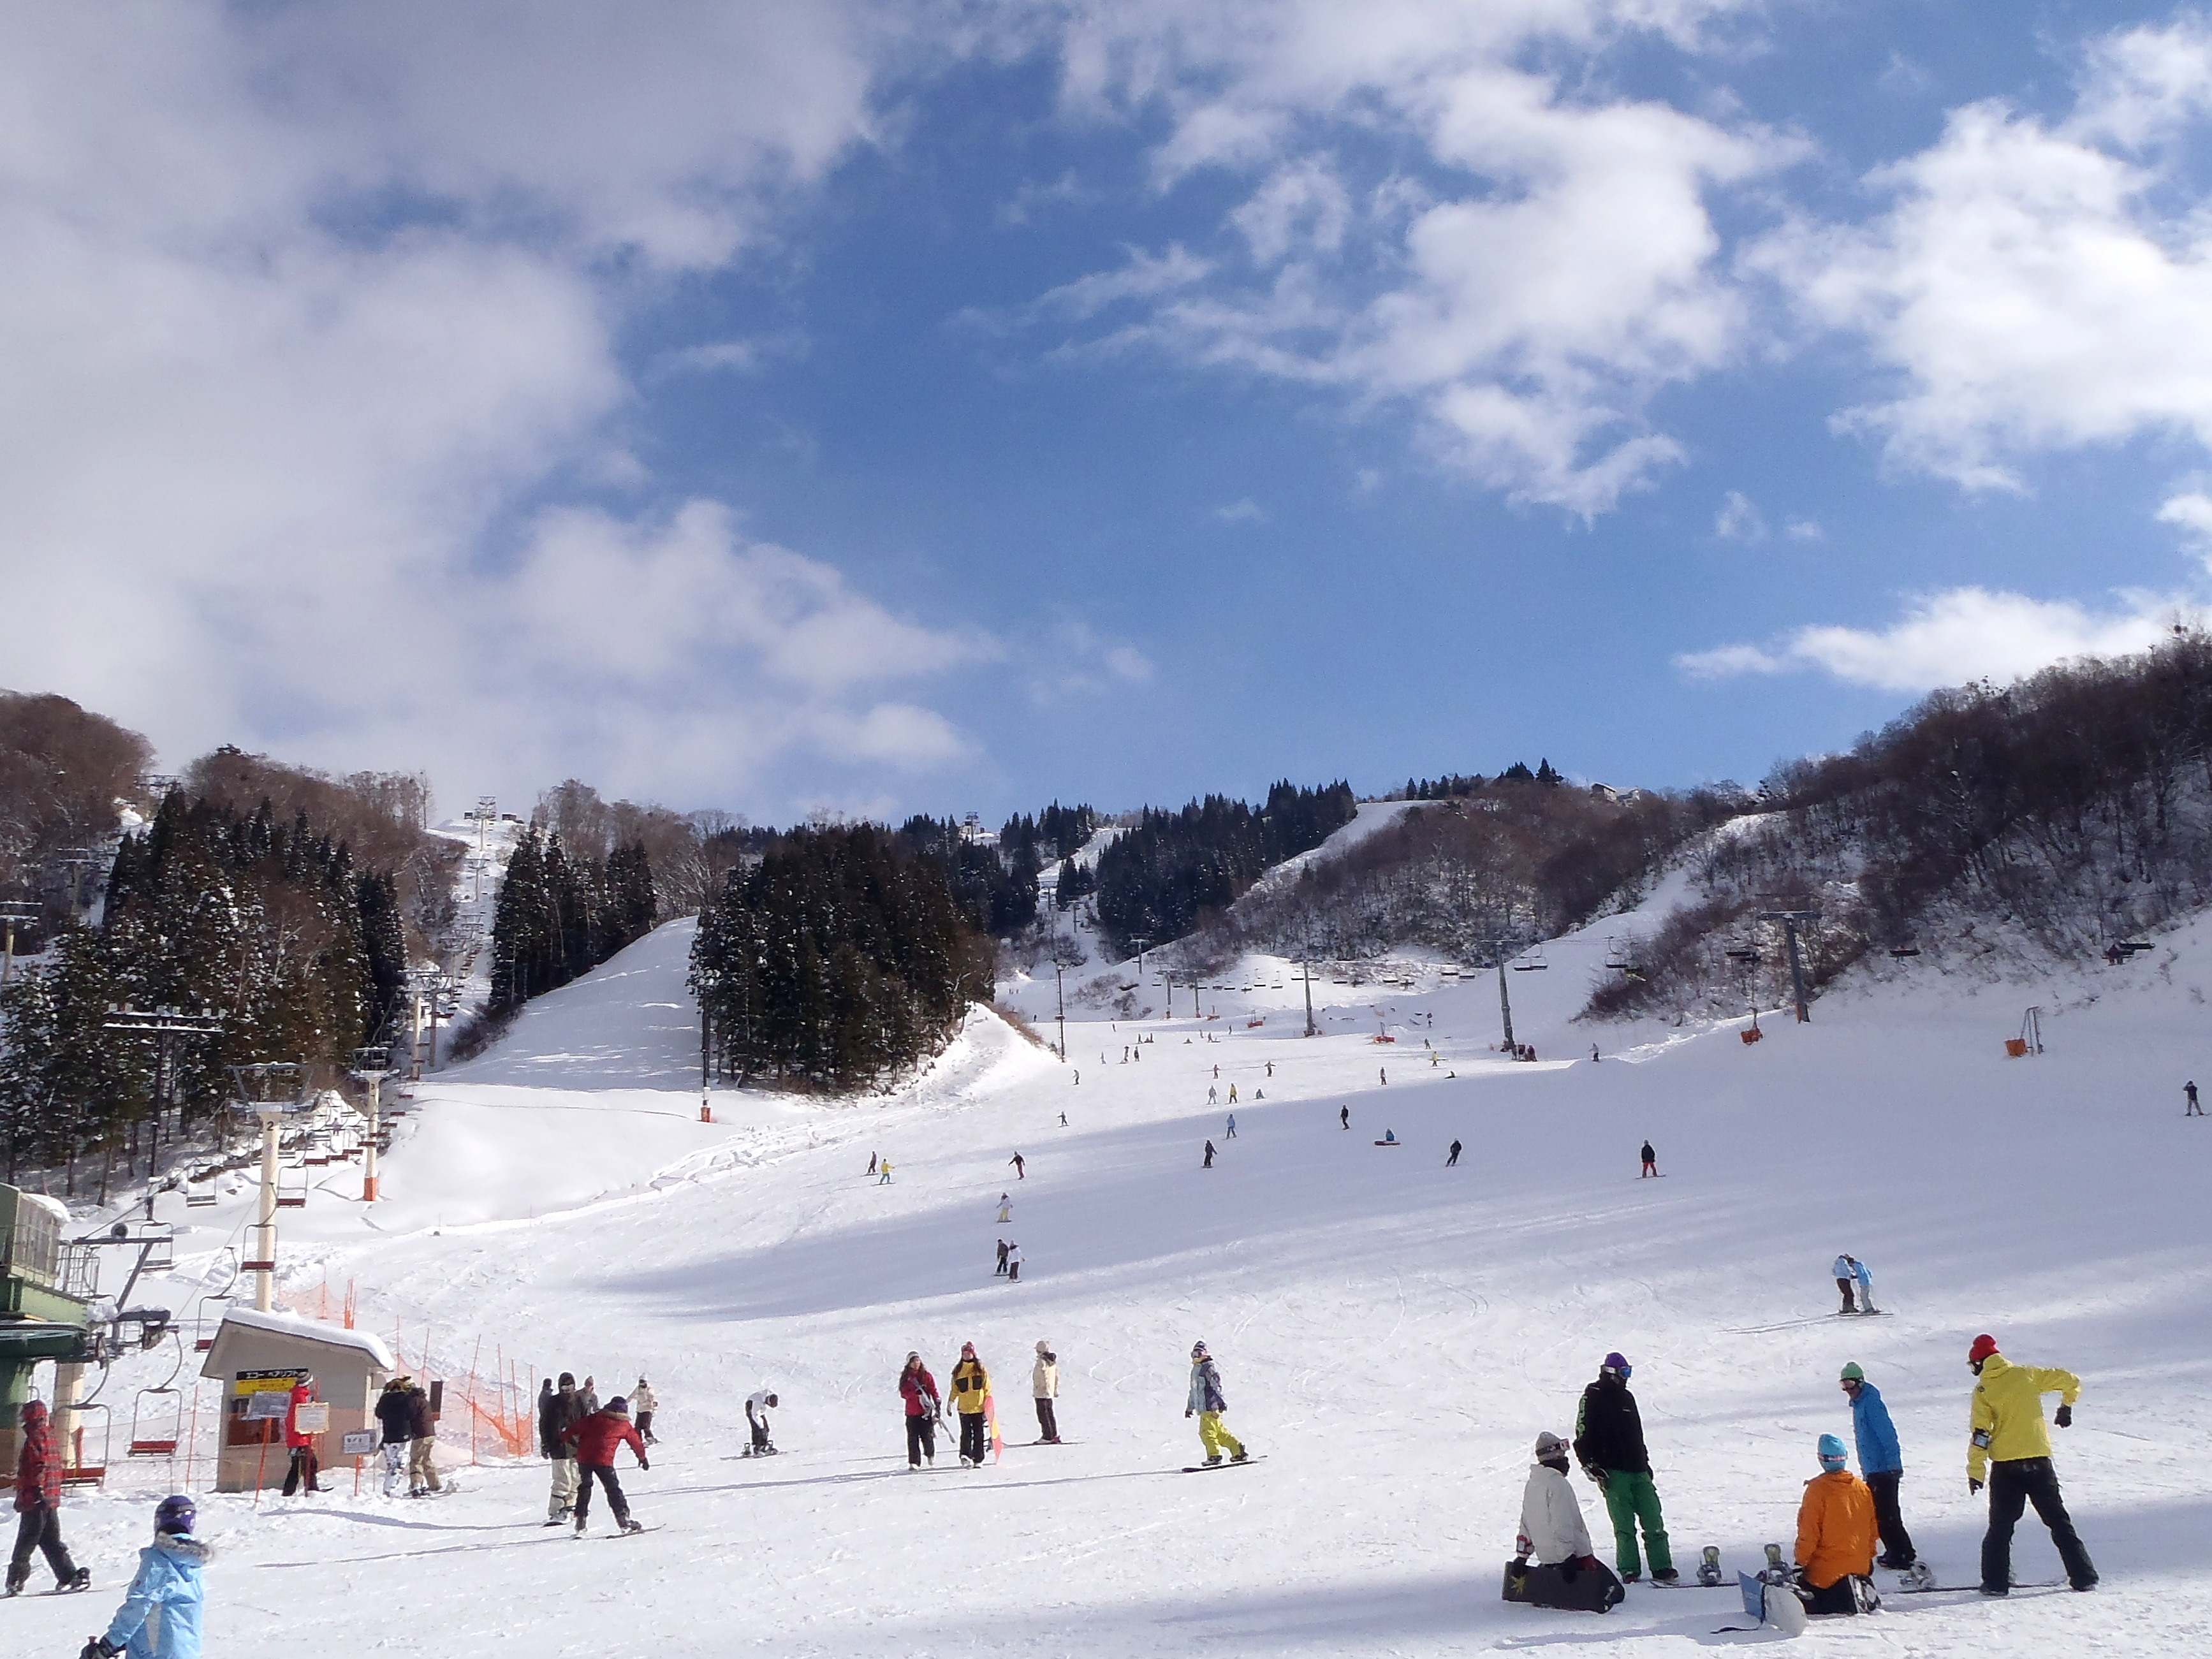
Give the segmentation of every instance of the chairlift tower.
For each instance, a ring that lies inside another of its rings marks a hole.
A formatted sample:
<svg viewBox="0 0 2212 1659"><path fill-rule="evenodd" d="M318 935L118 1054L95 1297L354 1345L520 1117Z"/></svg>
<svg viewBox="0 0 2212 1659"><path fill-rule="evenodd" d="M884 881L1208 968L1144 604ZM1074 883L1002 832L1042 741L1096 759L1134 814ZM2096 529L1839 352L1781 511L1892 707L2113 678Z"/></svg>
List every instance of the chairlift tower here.
<svg viewBox="0 0 2212 1659"><path fill-rule="evenodd" d="M1799 928L1820 920L1820 911L1813 908L1789 910L1775 910L1759 913L1759 921L1781 923L1785 930L1792 980L1796 1015L1799 1023L1809 1023L1808 998L1804 980L1799 940Z"/></svg>
<svg viewBox="0 0 2212 1659"><path fill-rule="evenodd" d="M153 1131L149 1138L148 1177L150 1183L157 1170L159 1133L162 1120L173 1104L175 1090L174 1045L179 1040L216 1036L222 1028L222 1016L212 1014L188 1014L167 1005L151 1011L112 1004L102 1029L153 1039L155 1045Z"/></svg>
<svg viewBox="0 0 2212 1659"><path fill-rule="evenodd" d="M255 1306L258 1312L273 1312L274 1277L276 1265L276 1222L280 1128L283 1120L301 1109L306 1067L300 1063L264 1063L231 1066L237 1092L236 1109L258 1119L263 1137L261 1185L252 1257L240 1263L241 1271L253 1273L255 1279Z"/></svg>
<svg viewBox="0 0 2212 1659"><path fill-rule="evenodd" d="M362 1203L374 1203L379 1198L379 1158L380 1138L380 1085L383 1079L395 1074L387 1046L368 1046L356 1050L352 1059L351 1075L368 1085L369 1097L368 1129L364 1156Z"/></svg>
<svg viewBox="0 0 2212 1659"><path fill-rule="evenodd" d="M0 954L0 988L4 988L11 977L16 932L20 926L36 921L40 915L40 907L27 902L9 901L0 902L0 927L4 927L5 943L4 954Z"/></svg>

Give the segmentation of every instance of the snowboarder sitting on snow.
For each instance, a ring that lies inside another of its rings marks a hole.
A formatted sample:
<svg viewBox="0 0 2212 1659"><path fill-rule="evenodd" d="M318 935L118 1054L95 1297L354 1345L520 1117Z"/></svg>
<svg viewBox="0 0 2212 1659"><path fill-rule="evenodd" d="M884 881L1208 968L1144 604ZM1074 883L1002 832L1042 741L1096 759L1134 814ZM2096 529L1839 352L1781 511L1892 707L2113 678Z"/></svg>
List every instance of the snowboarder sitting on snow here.
<svg viewBox="0 0 2212 1659"><path fill-rule="evenodd" d="M624 1533L642 1531L642 1525L634 1519L616 1474L613 1458L618 1447L629 1445L641 1470L650 1468L644 1443L629 1418L627 1401L617 1396L605 1408L585 1416L563 1431L563 1443L574 1446L580 1476L574 1510L574 1525L577 1534L586 1532L594 1479L605 1488L610 1510Z"/></svg>
<svg viewBox="0 0 2212 1659"><path fill-rule="evenodd" d="M1984 1595L2004 1595L2009 1592L2011 1537L2025 1505L2030 1502L2052 1535L2073 1589L2084 1592L2095 1588L2100 1577L2066 1511L2051 1461L2050 1439L2042 1413L2041 1394L2060 1392L2063 1401L2052 1420L2061 1430L2071 1426L2073 1405L2081 1389L2079 1377L2063 1370L2013 1364L2001 1354L1992 1336L1978 1335L1970 1350L1969 1364L1978 1378L1972 1398L1968 1472L1970 1493L1980 1491L1986 1474L1990 1489L1989 1527L1983 1543L1980 1589Z"/></svg>
<svg viewBox="0 0 2212 1659"><path fill-rule="evenodd" d="M1626 1583L1638 1582L1643 1567L1637 1539L1639 1522L1656 1583L1678 1583L1636 1401L1626 1384L1632 1368L1618 1351L1606 1356L1599 1376L1585 1388L1578 1411L1573 1450L1583 1470L1603 1491L1614 1531L1619 1575Z"/></svg>
<svg viewBox="0 0 2212 1659"><path fill-rule="evenodd" d="M1856 1264L1849 1255L1839 1255L1833 1264L1832 1272L1841 1296L1840 1314L1850 1315L1858 1311L1855 1300L1855 1289L1856 1283Z"/></svg>
<svg viewBox="0 0 2212 1659"><path fill-rule="evenodd" d="M110 1659L127 1652L131 1659L201 1659L202 1570L213 1552L191 1535L197 1509L190 1496L173 1495L156 1506L155 1542L141 1551L140 1565L123 1602L105 1634L91 1638L81 1651L80 1659Z"/></svg>
<svg viewBox="0 0 2212 1659"><path fill-rule="evenodd" d="M1197 1414L1206 1468L1221 1464L1223 1447L1227 1447L1233 1462L1246 1462L1249 1454L1244 1445L1230 1433L1220 1420L1227 1407L1217 1367L1203 1341L1194 1344L1191 1355L1192 1367L1190 1387L1187 1401L1186 1419Z"/></svg>
<svg viewBox="0 0 2212 1659"><path fill-rule="evenodd" d="M1879 1390L1866 1381L1863 1369L1855 1362L1844 1364L1840 1374L1840 1387L1851 1401L1854 1430L1861 1474L1873 1500L1878 1538L1883 1550L1878 1565L1893 1571L1909 1571L1915 1568L1917 1556L1901 1518L1898 1492L1902 1472L1901 1449L1896 1431Z"/></svg>
<svg viewBox="0 0 2212 1659"><path fill-rule="evenodd" d="M1578 1501L1568 1480L1570 1443L1547 1431L1536 1437L1534 1462L1526 1485L1516 1547L1517 1571L1509 1573L1509 1598L1540 1606L1560 1605L1588 1606L1587 1587L1575 1588L1584 1573L1601 1576L1610 1590L1599 1598L1607 1607L1626 1597L1615 1576L1595 1558ZM1539 1563L1533 1570L1525 1565L1531 1556Z"/></svg>
<svg viewBox="0 0 2212 1659"><path fill-rule="evenodd" d="M991 1394L988 1373L977 1357L973 1342L962 1345L961 1358L951 1373L953 1402L960 1421L959 1459L963 1468L981 1464L986 1449L986 1402Z"/></svg>
<svg viewBox="0 0 2212 1659"><path fill-rule="evenodd" d="M938 1386L918 1352L909 1352L897 1386L903 1399L909 1468L921 1468L925 1457L933 1465L935 1429L943 1412Z"/></svg>
<svg viewBox="0 0 2212 1659"><path fill-rule="evenodd" d="M1032 1378L1034 1405L1039 1425L1041 1441L1044 1443L1061 1443L1056 1424L1057 1369L1056 1357L1047 1340L1036 1342Z"/></svg>
<svg viewBox="0 0 2212 1659"><path fill-rule="evenodd" d="M750 1430L750 1442L744 1454L748 1455L773 1455L775 1450L770 1441L769 1410L781 1406L777 1395L767 1389L761 1389L748 1396L744 1405Z"/></svg>
<svg viewBox="0 0 2212 1659"><path fill-rule="evenodd" d="M1866 1486L1847 1470L1844 1443L1833 1434L1822 1434L1816 1448L1821 1474L1806 1482L1799 1514L1794 1558L1809 1613L1816 1614L1853 1614L1859 1611L1853 1580L1871 1577L1877 1532L1874 1500Z"/></svg>

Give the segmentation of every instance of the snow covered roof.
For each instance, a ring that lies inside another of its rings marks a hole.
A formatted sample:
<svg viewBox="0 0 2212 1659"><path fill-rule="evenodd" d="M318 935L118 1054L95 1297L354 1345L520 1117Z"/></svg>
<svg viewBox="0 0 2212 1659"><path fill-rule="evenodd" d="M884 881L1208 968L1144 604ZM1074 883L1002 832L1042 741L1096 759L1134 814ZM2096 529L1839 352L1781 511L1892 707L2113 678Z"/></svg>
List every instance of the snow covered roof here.
<svg viewBox="0 0 2212 1659"><path fill-rule="evenodd" d="M19 1191L19 1203L43 1209L60 1225L66 1226L70 1221L70 1212L61 1201L40 1194Z"/></svg>
<svg viewBox="0 0 2212 1659"><path fill-rule="evenodd" d="M223 1324L302 1338L362 1352L382 1370L397 1370L399 1366L389 1349L376 1334L295 1315L234 1308L225 1311Z"/></svg>

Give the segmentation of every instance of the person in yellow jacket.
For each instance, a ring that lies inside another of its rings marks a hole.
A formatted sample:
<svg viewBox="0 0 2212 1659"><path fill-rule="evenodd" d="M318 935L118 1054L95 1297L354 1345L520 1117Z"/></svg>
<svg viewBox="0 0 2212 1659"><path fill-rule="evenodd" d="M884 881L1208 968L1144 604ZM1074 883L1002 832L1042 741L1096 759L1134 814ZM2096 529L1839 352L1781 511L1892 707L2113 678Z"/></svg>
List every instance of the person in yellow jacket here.
<svg viewBox="0 0 2212 1659"><path fill-rule="evenodd" d="M959 1459L962 1468L981 1465L987 1449L986 1407L990 1391L989 1373L978 1359L973 1343L963 1343L960 1359L949 1376L960 1425Z"/></svg>
<svg viewBox="0 0 2212 1659"><path fill-rule="evenodd" d="M2094 1589L2100 1577L2067 1513L2051 1460L2051 1447L2040 1403L2043 1394L2057 1392L2063 1400L2053 1420L2061 1430L2071 1426L2072 1408L2081 1392L2080 1378L2063 1370L2014 1364L2001 1353L1992 1335L1978 1335L1970 1349L1969 1364L1978 1378L1973 1393L1967 1468L1970 1493L1980 1492L1986 1478L1990 1492L1989 1525L1983 1544L1980 1589L1986 1595L2008 1594L2012 1537L2026 1505L2032 1503L2060 1553L2070 1586L2078 1592Z"/></svg>
<svg viewBox="0 0 2212 1659"><path fill-rule="evenodd" d="M1838 1436L1824 1433L1818 1441L1817 1454L1822 1474L1806 1482L1799 1514L1795 1555L1809 1613L1851 1614L1859 1611L1853 1584L1854 1578L1871 1578L1877 1539L1875 1513L1870 1489L1848 1469L1846 1448Z"/></svg>

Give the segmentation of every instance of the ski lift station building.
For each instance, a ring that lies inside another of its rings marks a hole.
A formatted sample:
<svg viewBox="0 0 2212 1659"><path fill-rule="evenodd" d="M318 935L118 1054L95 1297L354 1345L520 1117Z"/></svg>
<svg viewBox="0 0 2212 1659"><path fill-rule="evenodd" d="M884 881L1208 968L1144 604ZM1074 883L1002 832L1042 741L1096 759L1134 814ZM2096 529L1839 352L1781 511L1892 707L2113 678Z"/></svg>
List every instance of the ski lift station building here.
<svg viewBox="0 0 2212 1659"><path fill-rule="evenodd" d="M4 1458L4 1474L13 1475L17 1451L21 1404L30 1397L33 1372L39 1363L52 1360L61 1365L81 1364L88 1358L88 1298L72 1294L70 1259L62 1237L70 1216L59 1201L0 1183L0 1458Z"/></svg>
<svg viewBox="0 0 2212 1659"><path fill-rule="evenodd" d="M326 1468L366 1455L343 1451L345 1434L372 1428L374 1400L383 1382L399 1369L389 1348L374 1334L289 1314L233 1309L226 1311L199 1374L224 1384L224 1404L216 1484L218 1492L251 1491L282 1481L288 1460L279 1400L286 1400L299 1376L312 1376L318 1401L328 1407L327 1427L316 1436L317 1456Z"/></svg>

